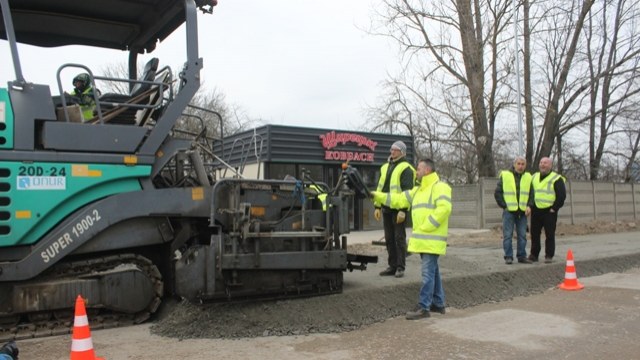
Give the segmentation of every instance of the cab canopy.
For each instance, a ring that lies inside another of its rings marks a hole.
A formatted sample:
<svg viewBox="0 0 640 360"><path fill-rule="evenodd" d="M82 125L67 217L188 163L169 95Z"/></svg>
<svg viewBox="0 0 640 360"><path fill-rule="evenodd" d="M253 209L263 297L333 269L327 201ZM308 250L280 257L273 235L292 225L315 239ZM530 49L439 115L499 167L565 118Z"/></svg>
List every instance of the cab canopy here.
<svg viewBox="0 0 640 360"><path fill-rule="evenodd" d="M17 42L44 47L54 47L68 45L84 45L124 50L134 53L150 52L154 50L157 42L163 40L185 21L185 0L0 0L5 6L8 1ZM195 0L196 6L206 12L210 12L217 0ZM6 31L3 17L0 17L0 38L7 39Z"/></svg>

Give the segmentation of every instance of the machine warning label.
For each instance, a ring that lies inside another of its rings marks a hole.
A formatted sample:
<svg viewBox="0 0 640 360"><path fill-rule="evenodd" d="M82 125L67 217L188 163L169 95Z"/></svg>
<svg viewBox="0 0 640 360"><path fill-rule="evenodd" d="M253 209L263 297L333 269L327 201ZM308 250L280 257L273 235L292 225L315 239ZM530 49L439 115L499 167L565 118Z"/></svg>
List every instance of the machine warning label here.
<svg viewBox="0 0 640 360"><path fill-rule="evenodd" d="M66 190L66 177L56 176L17 176L17 190Z"/></svg>

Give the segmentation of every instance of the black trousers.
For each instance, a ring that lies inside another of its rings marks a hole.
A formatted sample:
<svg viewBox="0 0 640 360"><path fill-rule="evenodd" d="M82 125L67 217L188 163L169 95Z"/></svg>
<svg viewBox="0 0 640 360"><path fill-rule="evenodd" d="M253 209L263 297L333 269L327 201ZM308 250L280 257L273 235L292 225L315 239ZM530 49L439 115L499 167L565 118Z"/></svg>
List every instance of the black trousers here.
<svg viewBox="0 0 640 360"><path fill-rule="evenodd" d="M388 256L388 266L393 269L398 269L405 270L405 261L407 252L406 231L405 227L406 223L396 224L396 221L398 210L382 208L382 212L385 240Z"/></svg>
<svg viewBox="0 0 640 360"><path fill-rule="evenodd" d="M552 213L547 209L545 210L533 210L531 217L531 243L530 256L537 259L541 251L541 235L542 229L544 229L545 237L545 258L553 258L555 254L555 235L557 220L557 212Z"/></svg>

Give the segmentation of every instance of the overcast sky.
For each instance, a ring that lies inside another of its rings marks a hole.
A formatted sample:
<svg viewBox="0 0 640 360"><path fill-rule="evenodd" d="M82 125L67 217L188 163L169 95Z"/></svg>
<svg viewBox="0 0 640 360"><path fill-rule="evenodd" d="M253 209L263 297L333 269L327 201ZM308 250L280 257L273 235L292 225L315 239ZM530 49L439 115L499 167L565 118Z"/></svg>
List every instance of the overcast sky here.
<svg viewBox="0 0 640 360"><path fill-rule="evenodd" d="M203 80L207 89L216 88L226 95L227 102L241 106L251 118L275 124L354 130L360 128L367 120L363 110L367 104L373 104L381 91L379 84L397 65L395 47L386 39L369 35L359 28L368 28L373 7L380 0L327 0L323 1L301 0L220 0L212 15L198 15L200 56L204 58ZM30 82L54 84L57 67L66 62L87 64L96 75L107 66L118 62L126 64L127 54L90 48L67 47L63 49L49 50L45 58L31 47L20 46L20 52L25 78ZM170 65L174 71L181 68L184 58L184 31L180 30L158 46L158 51L151 54L160 58L160 66ZM3 84L15 76L4 63L0 78ZM64 90L70 90L72 74L63 74ZM0 49L8 59L8 48L3 40ZM144 55L139 59L146 62L150 55ZM53 96L58 94L57 89L52 88Z"/></svg>

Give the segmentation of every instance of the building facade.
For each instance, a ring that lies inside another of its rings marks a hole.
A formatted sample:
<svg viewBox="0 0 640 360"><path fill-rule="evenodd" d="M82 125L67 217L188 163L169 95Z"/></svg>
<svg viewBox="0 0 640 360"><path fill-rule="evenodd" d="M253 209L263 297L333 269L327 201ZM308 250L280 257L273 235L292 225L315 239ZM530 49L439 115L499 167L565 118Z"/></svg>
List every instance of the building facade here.
<svg viewBox="0 0 640 360"><path fill-rule="evenodd" d="M285 126L281 125L266 125L225 138L215 149L215 153L235 170L223 169L217 174L218 178L231 177L237 172L246 178L263 179L283 179L288 175L300 179L303 171L309 174L314 181L321 181L330 186L335 186L341 174L341 165L346 162L358 169L368 188L376 189L380 166L388 160L391 145L396 141L401 140L407 145L407 158L411 163L415 163L415 154L413 141L410 136L360 132L356 131ZM369 230L382 228L382 224L373 220L373 204L367 199L357 199L351 204L350 213L351 229L356 230Z"/></svg>

